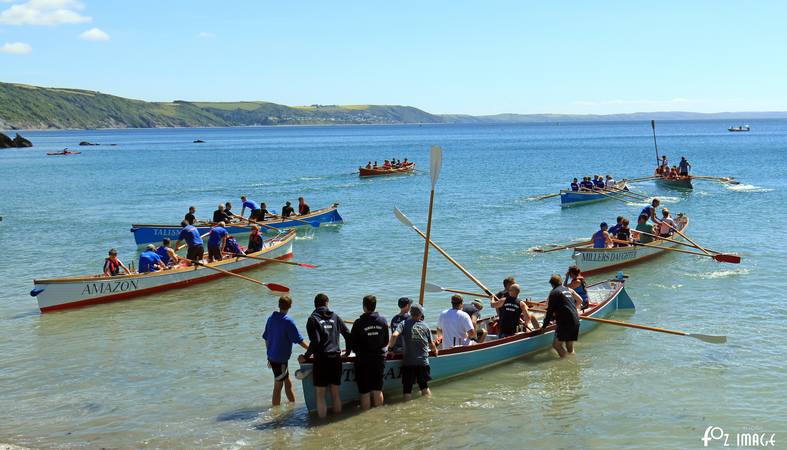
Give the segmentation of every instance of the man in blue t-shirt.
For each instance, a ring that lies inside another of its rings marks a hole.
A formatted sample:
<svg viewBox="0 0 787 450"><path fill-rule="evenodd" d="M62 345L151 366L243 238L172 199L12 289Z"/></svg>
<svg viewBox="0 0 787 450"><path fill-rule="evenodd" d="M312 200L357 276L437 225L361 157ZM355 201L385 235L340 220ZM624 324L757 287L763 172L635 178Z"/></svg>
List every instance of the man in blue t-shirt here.
<svg viewBox="0 0 787 450"><path fill-rule="evenodd" d="M288 364L292 351L292 344L298 344L305 349L308 349L308 345L304 340L292 318L287 314L292 304L292 299L288 296L281 296L279 300L279 311L274 311L267 320L262 337L265 341L267 351L268 365L272 370L275 378L272 399L273 406L280 405L282 387L284 387L287 398L290 402L294 402L295 398L288 372Z"/></svg>
<svg viewBox="0 0 787 450"><path fill-rule="evenodd" d="M224 248L228 235L228 231L224 228L225 224L224 222L220 222L210 230L208 240L208 262L211 263L214 261L222 261L222 248Z"/></svg>
<svg viewBox="0 0 787 450"><path fill-rule="evenodd" d="M180 248L181 241L185 241L188 246L187 259L194 261L199 261L202 259L204 252L203 241L199 233L197 228L189 224L185 220L181 224L183 228L180 233L176 245L176 250Z"/></svg>
<svg viewBox="0 0 787 450"><path fill-rule="evenodd" d="M248 200L245 195L241 196L242 206L240 216L242 217L244 213L246 208L249 208L250 214L248 219L251 221L257 220L260 213L260 208L259 204L251 200Z"/></svg>
<svg viewBox="0 0 787 450"><path fill-rule="evenodd" d="M139 266L138 272L143 273L154 272L158 270L162 270L166 268L160 257L156 252L156 248L154 244L149 244L144 252L140 254L138 267Z"/></svg>

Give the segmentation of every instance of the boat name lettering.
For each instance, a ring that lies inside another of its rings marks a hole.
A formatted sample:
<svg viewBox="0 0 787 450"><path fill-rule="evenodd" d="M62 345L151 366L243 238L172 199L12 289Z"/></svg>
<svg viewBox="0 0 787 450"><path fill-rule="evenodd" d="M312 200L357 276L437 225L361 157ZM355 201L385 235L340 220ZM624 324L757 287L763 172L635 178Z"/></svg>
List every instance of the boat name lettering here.
<svg viewBox="0 0 787 450"><path fill-rule="evenodd" d="M636 258L637 250L629 250L627 251L601 252L583 252L582 257L583 261L598 262L610 262L623 261Z"/></svg>
<svg viewBox="0 0 787 450"><path fill-rule="evenodd" d="M384 380L401 379L401 368L390 367L386 370L384 376ZM355 382L355 376L354 365L343 369L342 377L345 382Z"/></svg>
<svg viewBox="0 0 787 450"><path fill-rule="evenodd" d="M179 235L180 230L178 229L162 228L153 228L153 235L156 236L163 236L167 237L171 236L175 236Z"/></svg>
<svg viewBox="0 0 787 450"><path fill-rule="evenodd" d="M81 296L90 295L125 292L138 289L138 280L117 280L119 281L87 283L82 291Z"/></svg>

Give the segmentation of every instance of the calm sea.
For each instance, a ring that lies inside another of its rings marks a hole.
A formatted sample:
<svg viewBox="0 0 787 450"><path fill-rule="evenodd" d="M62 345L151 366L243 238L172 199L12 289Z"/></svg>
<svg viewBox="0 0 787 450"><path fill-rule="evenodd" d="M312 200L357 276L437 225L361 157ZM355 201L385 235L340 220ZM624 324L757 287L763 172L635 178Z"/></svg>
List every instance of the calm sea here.
<svg viewBox="0 0 787 450"><path fill-rule="evenodd" d="M727 345L711 345L692 339L614 327L601 327L581 339L576 356L561 361L547 351L480 373L435 386L433 398L404 403L394 396L388 406L360 414L356 408L322 423L308 416L302 402L278 408L270 408L271 377L259 333L277 301L269 292L243 280L230 279L130 301L40 316L30 292L34 278L97 273L108 248L116 247L126 262L136 259L131 223L177 223L192 204L200 217L209 217L218 202L232 201L238 210L242 193L277 208L304 195L314 209L339 201L345 224L301 231L294 250L297 260L321 265L316 271L282 265L249 272L254 277L290 286L296 303L291 313L303 327L316 292L327 292L333 308L346 320L359 316L364 294L375 293L387 318L395 313L398 296L417 297L422 241L392 216L396 205L420 225L425 223L429 187L428 150L433 143L444 147L444 162L436 197L432 238L487 284L498 288L503 277L515 274L528 297L544 297L550 273L563 273L570 261L568 251L539 255L527 252L532 246L589 237L599 224L621 214L634 218L643 205L609 202L561 211L557 198L533 202L533 196L556 192L576 176L610 173L618 178L650 175L655 157L649 123L604 123L504 126L370 126L26 132L35 148L0 151L0 280L0 442L37 447L362 447L551 448L581 447L698 448L707 426L720 426L727 432L774 432L780 447L787 441L785 263L784 208L787 203L787 121L754 121L750 133L727 133L728 122L659 122L659 147L674 161L686 155L699 175L736 176L743 184L732 186L700 181L692 193L665 191L648 182L635 189L658 196L670 210L691 216L690 235L706 247L742 254L741 265L721 264L707 258L672 253L626 270L636 313L619 313L614 318L667 328L729 336ZM414 159L422 171L415 175L363 180L354 173L359 165L392 157ZM473 290L473 286L438 254L432 253L428 280L447 287ZM425 302L428 323L450 304L447 295L429 294ZM63 147L79 148L83 154L66 157L44 156ZM83 140L117 146L76 147Z"/></svg>

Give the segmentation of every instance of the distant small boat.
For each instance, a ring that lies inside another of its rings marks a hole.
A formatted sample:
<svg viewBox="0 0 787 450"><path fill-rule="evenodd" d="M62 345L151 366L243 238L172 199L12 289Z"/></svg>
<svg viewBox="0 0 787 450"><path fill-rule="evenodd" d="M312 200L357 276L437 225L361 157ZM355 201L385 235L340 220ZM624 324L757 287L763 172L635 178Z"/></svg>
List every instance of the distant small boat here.
<svg viewBox="0 0 787 450"><path fill-rule="evenodd" d="M193 143L205 143L205 141L200 139L196 139L198 140L194 140Z"/></svg>
<svg viewBox="0 0 787 450"><path fill-rule="evenodd" d="M66 150L62 150L64 151L56 152L48 152L47 155L52 156L72 155L77 154L81 154L81 152L74 152Z"/></svg>
<svg viewBox="0 0 787 450"><path fill-rule="evenodd" d="M750 130L750 125L741 125L743 126L733 127L729 127L728 130L730 132L749 132Z"/></svg>
<svg viewBox="0 0 787 450"><path fill-rule="evenodd" d="M364 177L386 175L410 173L414 171L416 166L415 162L409 162L408 164L402 167L396 168L382 168L384 167L371 168L359 167L359 176Z"/></svg>

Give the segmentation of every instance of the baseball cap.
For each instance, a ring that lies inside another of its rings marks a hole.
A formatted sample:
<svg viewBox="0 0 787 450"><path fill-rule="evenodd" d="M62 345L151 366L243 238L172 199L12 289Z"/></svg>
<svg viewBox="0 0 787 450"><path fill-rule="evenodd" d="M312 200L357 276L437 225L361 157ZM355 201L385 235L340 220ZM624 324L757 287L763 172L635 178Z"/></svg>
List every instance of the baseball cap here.
<svg viewBox="0 0 787 450"><path fill-rule="evenodd" d="M403 297L398 299L398 305L401 309L402 308L408 305L412 304L412 300L407 297Z"/></svg>

